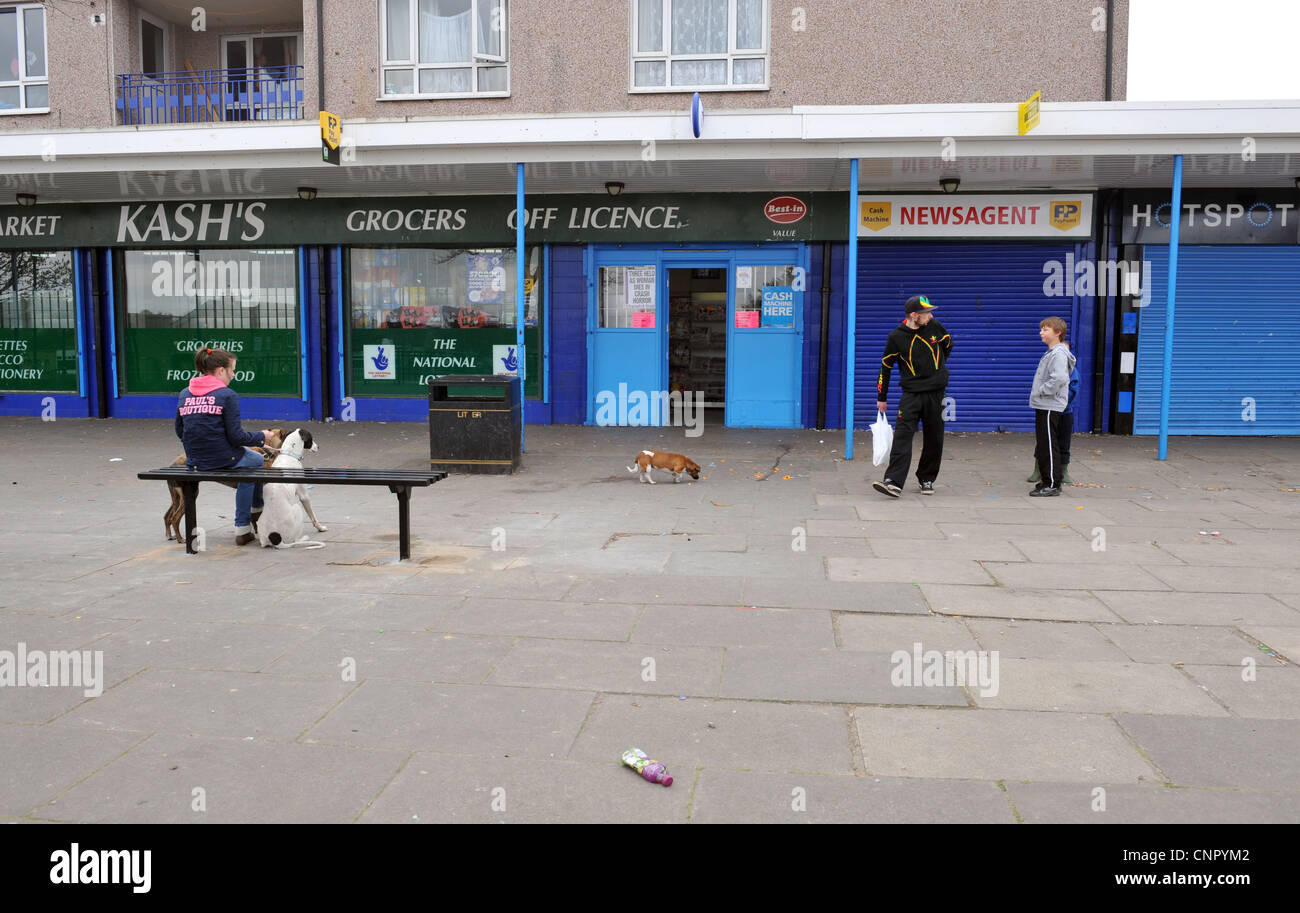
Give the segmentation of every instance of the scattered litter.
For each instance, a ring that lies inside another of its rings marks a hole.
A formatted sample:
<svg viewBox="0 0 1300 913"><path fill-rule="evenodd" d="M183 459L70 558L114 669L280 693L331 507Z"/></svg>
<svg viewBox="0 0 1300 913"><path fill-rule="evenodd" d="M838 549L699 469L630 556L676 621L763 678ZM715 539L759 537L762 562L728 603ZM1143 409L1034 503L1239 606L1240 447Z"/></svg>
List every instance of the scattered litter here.
<svg viewBox="0 0 1300 913"><path fill-rule="evenodd" d="M679 696L679 700L685 700L687 699L686 696Z"/></svg>
<svg viewBox="0 0 1300 913"><path fill-rule="evenodd" d="M716 467L716 464L713 462L708 463L709 467Z"/></svg>
<svg viewBox="0 0 1300 913"><path fill-rule="evenodd" d="M715 724L711 722L707 722L707 728L712 729L716 729L716 728Z"/></svg>
<svg viewBox="0 0 1300 913"><path fill-rule="evenodd" d="M1210 535L1213 537L1218 537L1220 536L1220 532L1218 531L1211 531Z"/></svg>
<svg viewBox="0 0 1300 913"><path fill-rule="evenodd" d="M632 748L622 754L622 762L633 769L648 782L659 783L666 787L671 787L673 779L667 772L665 765L649 757L639 749Z"/></svg>
<svg viewBox="0 0 1300 913"><path fill-rule="evenodd" d="M123 458L111 458L110 457L109 462L118 462L123 460Z"/></svg>
<svg viewBox="0 0 1300 913"><path fill-rule="evenodd" d="M66 499L65 497L61 497L57 500L61 502L66 501Z"/></svg>
<svg viewBox="0 0 1300 913"><path fill-rule="evenodd" d="M791 480L793 476L788 475L784 475L786 476L783 476L783 480Z"/></svg>
<svg viewBox="0 0 1300 913"><path fill-rule="evenodd" d="M1201 536L1207 536L1208 532L1204 530L1200 530L1198 534Z"/></svg>

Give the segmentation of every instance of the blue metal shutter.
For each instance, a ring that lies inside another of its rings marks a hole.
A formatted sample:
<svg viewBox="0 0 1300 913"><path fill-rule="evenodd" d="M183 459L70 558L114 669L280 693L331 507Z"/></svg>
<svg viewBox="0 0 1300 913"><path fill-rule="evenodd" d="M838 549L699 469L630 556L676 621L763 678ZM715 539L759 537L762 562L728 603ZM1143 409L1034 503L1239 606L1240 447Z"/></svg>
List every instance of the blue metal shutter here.
<svg viewBox="0 0 1300 913"><path fill-rule="evenodd" d="M1028 403L1033 376L1044 347L1037 334L1041 319L1057 315L1069 323L1073 340L1078 311L1071 281L1063 281L1064 297L1048 297L1044 291L1046 263L1059 261L1062 273L1082 256L1090 256L1091 245L1048 245L953 243L899 244L880 243L860 245L855 376L855 427L866 428L875 420L876 382L886 337L904 319L903 304L913 294L926 294L937 307L935 317L954 338L947 395L953 398L956 418L945 427L957 431L1034 431L1034 414ZM890 381L889 416L894 421L901 385L897 367ZM1090 376L1092 352L1075 351L1081 378Z"/></svg>
<svg viewBox="0 0 1300 913"><path fill-rule="evenodd" d="M1218 435L1300 435L1300 249L1288 247L1195 246L1180 248L1171 383L1169 430L1171 434ZM1134 433L1158 435L1167 302L1169 246L1146 246L1144 258L1151 264L1151 302L1139 310L1139 334L1136 367ZM1254 420L1247 418L1253 400Z"/></svg>

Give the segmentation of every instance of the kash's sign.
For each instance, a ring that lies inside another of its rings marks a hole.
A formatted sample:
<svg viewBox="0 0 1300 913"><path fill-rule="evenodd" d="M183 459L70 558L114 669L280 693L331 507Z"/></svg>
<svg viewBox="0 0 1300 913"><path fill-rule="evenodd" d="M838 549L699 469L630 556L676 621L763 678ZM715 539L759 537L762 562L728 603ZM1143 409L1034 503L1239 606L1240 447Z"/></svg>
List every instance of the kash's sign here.
<svg viewBox="0 0 1300 913"><path fill-rule="evenodd" d="M857 216L858 236L865 239L936 238L990 239L998 238L1090 238L1092 233L1092 194L1062 193L1050 195L859 195Z"/></svg>

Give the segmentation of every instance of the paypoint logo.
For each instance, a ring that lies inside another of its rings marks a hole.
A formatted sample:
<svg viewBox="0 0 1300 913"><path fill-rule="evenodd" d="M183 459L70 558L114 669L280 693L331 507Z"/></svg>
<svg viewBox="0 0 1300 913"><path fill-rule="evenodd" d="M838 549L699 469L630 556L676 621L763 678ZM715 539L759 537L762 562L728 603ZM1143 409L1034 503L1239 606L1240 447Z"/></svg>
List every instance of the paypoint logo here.
<svg viewBox="0 0 1300 913"><path fill-rule="evenodd" d="M1080 200L1068 200L1060 201L1052 200L1050 204L1050 210L1049 221L1052 226L1062 231L1066 231L1079 225L1081 220L1081 212L1082 208Z"/></svg>
<svg viewBox="0 0 1300 913"><path fill-rule="evenodd" d="M887 201L865 201L860 204L860 224L873 231L879 231L889 226L892 221L892 203Z"/></svg>

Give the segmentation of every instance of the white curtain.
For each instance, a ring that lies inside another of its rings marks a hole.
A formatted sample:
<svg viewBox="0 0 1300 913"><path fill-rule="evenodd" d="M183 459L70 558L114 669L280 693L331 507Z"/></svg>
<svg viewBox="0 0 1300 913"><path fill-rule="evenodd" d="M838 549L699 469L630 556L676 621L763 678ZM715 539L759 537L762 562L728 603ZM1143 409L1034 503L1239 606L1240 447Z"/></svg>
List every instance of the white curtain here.
<svg viewBox="0 0 1300 913"><path fill-rule="evenodd" d="M423 63L446 63L469 62L472 54L470 29L472 12L468 0L420 0L419 11L419 61ZM464 5L464 11L449 15L440 15L445 9Z"/></svg>
<svg viewBox="0 0 1300 913"><path fill-rule="evenodd" d="M661 0L639 0L638 11L638 29L637 52L658 52L663 50L662 32L663 28L662 4Z"/></svg>
<svg viewBox="0 0 1300 913"><path fill-rule="evenodd" d="M672 0L671 7L672 13L671 30L673 54L726 53L728 46L727 30L728 12L728 0Z"/></svg>

